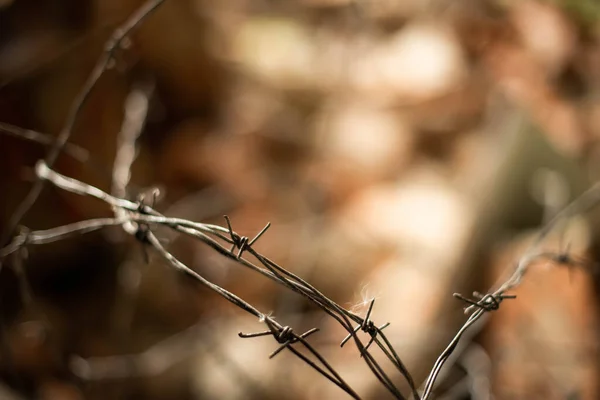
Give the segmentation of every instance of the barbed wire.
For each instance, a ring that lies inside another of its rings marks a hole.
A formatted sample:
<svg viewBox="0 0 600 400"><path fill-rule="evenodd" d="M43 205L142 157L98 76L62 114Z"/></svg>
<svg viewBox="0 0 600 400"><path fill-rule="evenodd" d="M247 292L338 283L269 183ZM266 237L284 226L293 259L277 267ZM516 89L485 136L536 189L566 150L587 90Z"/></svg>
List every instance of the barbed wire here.
<svg viewBox="0 0 600 400"><path fill-rule="evenodd" d="M149 0L131 15L111 36L102 55L71 106L63 128L57 138L37 132L0 123L0 130L50 147L46 157L35 164L36 181L11 218L0 242L0 267L7 256L15 254L23 298L32 303L31 292L23 272L24 255L20 254L28 246L46 244L109 227L118 227L157 254L170 266L266 324L267 330L253 333L238 333L241 338L271 336L280 345L268 357L273 358L283 350L289 351L353 398L360 399L359 395L307 339L320 330L316 327L299 334L291 327L280 323L237 295L212 282L186 265L160 242L154 232L155 227L165 227L198 240L232 261L281 285L305 298L342 326L348 333L339 346L353 341L361 357L376 378L395 399L405 399L397 385L371 353L370 348L374 343L406 381L412 398L426 400L431 397L437 380L444 366L457 347L464 334L486 314L499 309L503 301L517 297L506 293L519 286L531 265L542 257L567 265L574 259L566 252L558 254L540 251L540 245L559 221L585 211L600 203L600 184L596 184L566 207L542 227L535 241L518 261L509 277L486 294L474 293L472 299L459 294L453 295L466 303L468 318L435 362L421 390L417 388L413 378L383 331L390 323L379 325L370 319L376 300L370 300L366 315L362 317L336 303L304 279L281 266L255 249L254 245L269 230L270 222L251 239L234 232L230 218L225 216L226 227L166 216L154 209L157 192L153 191L153 199L148 203L142 195L135 202L127 198L127 190L136 153L136 142L143 128L147 112L148 91L138 114L130 116L129 124L124 124L113 169L111 194L99 188L55 171L53 165L62 151L82 162L89 160L88 151L68 143L79 115L91 93L110 64L115 53L133 29L162 4L165 0ZM91 219L43 230L29 230L24 228L16 232L23 218L36 201L46 182L67 192L96 199L105 203L113 211L113 217ZM366 344L357 335L361 331L368 335ZM251 261L248 256L252 256L256 261ZM90 361L85 366L95 365Z"/></svg>
<svg viewBox="0 0 600 400"><path fill-rule="evenodd" d="M91 94L102 76L109 67L116 52L134 29L164 2L164 0L148 0L139 8L120 26L115 30L105 46L104 52L97 62L72 104L69 110L63 127L56 140L52 142L52 146L45 158L45 162L50 166L54 164L71 136L79 116ZM41 193L44 185L44 180L37 179L26 196L12 216L8 223L8 227L0 241L3 246L10 238L21 221L36 201Z"/></svg>
<svg viewBox="0 0 600 400"><path fill-rule="evenodd" d="M369 344L375 342L408 381L412 391L416 394L416 387L410 375L388 340L382 333L384 326L377 328L370 319L370 311L365 319L345 309L327 297L310 284L255 250L252 246L268 229L268 223L252 240L233 231L230 220L226 216L227 228L217 225L200 223L178 218L168 218L149 206L113 196L96 187L66 176L52 170L41 160L36 165L35 171L39 178L50 182L57 187L75 194L92 197L105 202L114 210L126 210L126 215L118 211L119 217L84 221L48 230L30 232L26 240L23 236L16 236L12 243L0 251L0 255L4 256L12 253L25 243L32 244L40 244L61 239L73 234L90 232L105 226L127 226L128 221L140 224L165 226L200 240L227 257L257 272L305 297L319 307L343 326L354 341L367 365L384 386L397 398L404 398L397 387L368 350ZM265 317L250 305L231 293L205 279L186 266L164 248L150 229L141 233L137 231L128 231L137 239L148 244L156 250L174 267L197 280L239 307L261 319ZM363 344L356 334L358 330L353 326L352 322L356 323L371 336L368 345ZM263 267L257 265L242 257L245 252L254 256ZM301 336L295 336L294 343L301 342L306 348L307 343ZM223 241L232 246L229 250L216 240ZM344 385L334 373L329 379L338 379L338 383ZM350 395L349 386L344 388ZM285 328L279 325L278 329Z"/></svg>
<svg viewBox="0 0 600 400"><path fill-rule="evenodd" d="M492 289L486 294L474 293L475 300L467 298L455 292L454 296L468 304L464 311L469 317L436 361L424 385L422 399L427 399L431 394L435 383L444 365L456 348L464 333L469 329L488 312L498 310L503 300L516 298L516 295L507 295L506 292L519 286L531 266L539 259L547 259L561 265L571 266L581 264L580 260L575 260L568 252L568 248L556 253L540 250L541 245L553 229L560 221L581 213L588 211L600 203L600 183L596 183L555 215L542 227L534 240L519 259L508 278L496 285L497 289Z"/></svg>
<svg viewBox="0 0 600 400"><path fill-rule="evenodd" d="M268 230L269 223L252 240L233 231L230 219L225 217L227 227L211 224L200 223L179 218L170 218L162 215L148 205L115 197L95 187L53 171L42 160L37 163L35 170L38 178L49 181L57 187L76 194L94 197L105 202L114 209L126 210L127 214L120 217L92 219L45 230L24 232L16 236L10 244L0 250L0 257L5 257L17 251L24 246L50 243L77 234L81 234L112 226L123 226L128 222L133 222L141 226L164 226L199 239L230 259L287 287L310 300L342 325L350 333L342 341L342 346L352 338L369 367L382 384L397 398L404 398L397 388L368 351L372 343L376 343L408 381L414 398L426 399L430 397L437 378L448 357L453 353L463 334L487 312L498 310L503 300L517 297L504 292L518 286L532 263L541 258L566 263L572 259L567 255L548 252L533 253L531 249L539 247L539 238L519 261L512 275L496 291L483 295L475 292L473 300L458 294L454 295L468 304L467 310L471 315L435 363L420 395L417 391L410 375L382 331L390 324L377 327L370 318L375 302L371 301L365 317L361 317L343 308L328 298L311 285L258 252L252 246ZM290 327L282 326L235 295L208 281L185 265L165 249L149 228L143 232L130 232L139 240L151 246L172 266L212 289L237 306L254 315L268 325L270 334L263 331L260 335L271 334L282 346L275 354L286 348L293 349L292 344L300 343L309 349L306 335L293 335ZM596 185L575 201L550 223L572 215L582 205L592 206L597 198L600 185ZM324 369L301 355L302 359L352 396L356 396L348 384L339 378L332 367L325 361ZM371 337L364 345L356 335L361 329ZM242 256L246 253L253 255L263 267L254 264ZM539 235L544 238L550 230L546 226ZM312 347L308 350L322 361L317 352ZM218 240L232 245L228 250ZM254 337L259 335L250 334L242 337ZM316 328L307 332L313 334ZM359 325L352 326L351 321Z"/></svg>

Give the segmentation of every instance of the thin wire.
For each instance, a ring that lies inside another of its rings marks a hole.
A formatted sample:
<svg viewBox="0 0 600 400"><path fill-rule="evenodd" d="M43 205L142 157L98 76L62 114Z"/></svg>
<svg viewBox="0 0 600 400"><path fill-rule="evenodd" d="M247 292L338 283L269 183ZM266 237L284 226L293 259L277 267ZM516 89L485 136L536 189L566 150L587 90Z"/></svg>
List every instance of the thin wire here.
<svg viewBox="0 0 600 400"><path fill-rule="evenodd" d="M507 291L515 288L520 285L530 266L541 257L547 257L549 252L540 252L541 245L555 226L562 220L587 211L600 203L600 183L596 183L559 212L543 226L534 241L519 259L510 276L498 286L496 290L492 290L478 301L468 300L469 305L464 312L471 313L469 317L436 361L424 385L422 400L427 400L431 394L436 380L440 373L442 368L456 348L463 334L481 318L486 312L498 309L503 299L515 297L504 294ZM464 300L463 296L456 296Z"/></svg>
<svg viewBox="0 0 600 400"><path fill-rule="evenodd" d="M94 197L105 202L115 208L119 207L131 211L130 220L135 221L144 221L164 224L176 230L199 238L224 255L258 272L306 297L320 307L342 325L352 336L356 345L368 366L380 382L398 399L404 398L387 375L364 346L353 330L350 319L362 324L364 320L333 302L310 284L257 252L249 244L254 243L266 229L266 227L252 240L239 236L229 229L213 225L196 223L180 219L172 219L162 216L152 208L112 196L97 188L53 171L43 162L37 162L36 171L41 178L51 181L56 186L73 193ZM240 250L249 252L259 260L265 269L258 267L241 257ZM207 236L204 232L214 235L235 246L229 250ZM190 275L190 270L184 268L173 260L173 263ZM227 239L222 232L228 232L231 236ZM238 254L232 253L237 248Z"/></svg>
<svg viewBox="0 0 600 400"><path fill-rule="evenodd" d="M148 232L147 238L150 244L169 264L218 294L241 309L259 318L259 320L265 321L273 331L273 336L277 338L275 330L283 331L283 327L269 316L262 313L253 306L236 295L217 285L207 280L199 274L192 270L180 261L163 247L152 232ZM305 341L303 337L296 335L289 331L295 341L300 341L329 370L333 376L327 374L324 370L291 347L289 343L285 346L320 373L344 390L353 397L359 399L358 395L351 389L317 351Z"/></svg>
<svg viewBox="0 0 600 400"><path fill-rule="evenodd" d="M44 161L47 166L52 167L71 136L75 125L82 110L95 87L104 73L109 67L115 52L120 48L123 41L139 24L162 4L165 0L148 0L139 8L120 26L114 31L111 37L106 43L104 52L97 62L91 73L76 97L70 108L63 128L46 156ZM11 238L18 225L37 200L44 186L44 180L38 178L26 196L12 216L8 223L7 228L0 242L2 246Z"/></svg>
<svg viewBox="0 0 600 400"><path fill-rule="evenodd" d="M9 255L17 251L27 244L45 244L54 242L65 239L76 234L83 234L95 231L107 227L121 225L129 219L105 218L99 218L82 221L44 230L31 231L27 233L23 233L14 237L12 242L0 250L0 259L4 258Z"/></svg>
<svg viewBox="0 0 600 400"><path fill-rule="evenodd" d="M230 220L226 218L227 228L216 225L198 223L178 218L167 218L150 207L110 195L95 187L65 176L53 171L43 162L39 162L35 169L41 179L49 180L58 187L77 194L94 197L105 202L115 208L125 209L129 211L128 219L132 221L163 225L197 238L229 258L285 286L310 300L344 327L350 335L342 342L344 343L352 337L361 355L375 376L395 398L404 398L367 349L371 343L376 343L381 350L403 375L409 384L414 398L418 399L419 395L408 371L382 331L386 325L378 328L369 320L374 302L370 304L366 317L362 318L335 303L306 281L254 250L251 246L268 230L268 224L252 239L238 235L232 229ZM512 276L497 290L473 300L457 295L461 299L469 304L470 317L438 358L427 378L421 398L426 400L431 394L436 380L444 365L455 350L464 333L480 319L486 312L498 309L502 300L515 297L503 293L508 288L513 288L518 285L532 262L541 257L548 257L548 253L536 253L539 244L558 220L570 216L576 212L588 209L600 200L598 193L600 185L596 185L568 206L544 227L536 241L519 261ZM148 237L149 243L161 253L172 265L205 284L239 307L262 319L263 314L231 293L211 283L181 263L161 246L153 234L149 233ZM54 240L76 232L86 232L100 227L122 223L124 219L114 218L113 219L85 221L45 232L32 232L30 243L41 243ZM0 251L0 255L8 255L24 243L17 236L11 244ZM361 328L372 337L366 347L356 335ZM247 251L257 259L263 267L259 267L241 256ZM334 373L327 378L334 381L347 392L345 385L338 380ZM228 250L208 235L210 235L233 246ZM318 372L330 374L319 366ZM359 324L356 328L351 325L351 320ZM291 349L291 342L283 346ZM293 342L299 341L297 336Z"/></svg>
<svg viewBox="0 0 600 400"><path fill-rule="evenodd" d="M56 139L51 135L28 129L21 128L13 125L2 122L0 122L0 132L16 138L27 140L33 142L46 146L54 146ZM66 143L64 147L64 152L76 160L82 163L88 162L90 158L90 153L85 149L73 143Z"/></svg>

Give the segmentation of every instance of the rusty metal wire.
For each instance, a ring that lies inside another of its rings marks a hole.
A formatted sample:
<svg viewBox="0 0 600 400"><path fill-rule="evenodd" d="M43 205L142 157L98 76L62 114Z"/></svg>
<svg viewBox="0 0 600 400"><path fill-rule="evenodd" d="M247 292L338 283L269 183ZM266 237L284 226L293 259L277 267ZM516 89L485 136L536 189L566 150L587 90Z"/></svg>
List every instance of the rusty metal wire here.
<svg viewBox="0 0 600 400"><path fill-rule="evenodd" d="M121 46L123 42L134 29L164 2L164 0L148 0L139 8L120 26L114 31L112 37L106 42L104 53L98 60L95 66L73 102L69 111L63 127L56 140L52 142L52 147L45 157L45 161L50 167L54 164L71 136L79 116L88 99L102 76L109 67L114 55ZM44 183L43 179L37 179L27 195L9 221L8 228L0 241L3 245L8 241L23 218L37 200L43 189Z"/></svg>
<svg viewBox="0 0 600 400"><path fill-rule="evenodd" d="M454 351L463 334L487 312L498 310L503 300L516 298L504 292L520 283L530 264L541 257L567 262L571 257L545 252L534 253L530 250L521 258L512 276L496 291L483 295L476 292L472 300L459 294L454 295L468 304L467 310L471 315L435 363L420 395L417 391L409 373L383 333L388 324L378 327L369 319L375 304L372 300L364 319L345 309L328 298L307 282L277 264L256 251L252 246L268 229L269 223L252 239L233 232L231 221L226 217L227 227L200 223L177 218L170 218L162 215L149 206L112 196L95 187L57 173L40 160L35 169L40 179L45 179L58 187L76 194L94 197L105 202L113 208L126 210L127 214L119 218L110 218L91 220L43 231L34 231L15 237L11 243L0 251L3 257L16 251L25 244L41 244L62 239L72 234L88 232L102 227L123 225L127 221L136 223L140 226L164 226L199 239L224 255L307 298L340 323L349 333L342 341L341 346L353 339L366 363L380 382L397 398L404 398L392 381L367 350L375 342L407 380L411 388L413 397L425 399L430 397L436 380L447 359ZM287 348L348 393L355 396L351 388L335 373L333 368L305 341L307 334L290 336L292 328L282 326L235 295L210 282L186 266L164 248L149 227L142 237L137 231L131 233L139 239L145 241L163 256L168 263L212 289L239 307L254 315L267 324L270 330L259 334L242 335L243 338L271 334L282 346L272 356ZM322 367L296 353L291 345L301 343L323 363ZM371 336L366 345L362 343L356 334L360 329ZM597 195L598 187L594 187L575 202L580 203L588 197ZM258 259L260 266L243 257L246 252ZM561 217L571 216L573 207L567 207ZM220 242L228 243L232 248L226 249ZM542 230L541 235L547 235L548 228ZM306 333L315 333L314 329ZM354 327L351 322L358 324Z"/></svg>
<svg viewBox="0 0 600 400"><path fill-rule="evenodd" d="M26 238L17 235L10 244L0 251L0 255L4 256L12 253L24 244L40 244L61 239L71 234L89 232L105 226L129 226L128 223L135 223L140 229L145 226L164 226L199 239L229 258L292 290L308 299L341 324L350 334L343 342L353 339L366 363L377 378L396 398L404 398L400 391L367 349L375 342L388 358L405 377L413 392L417 393L413 380L397 354L381 331L389 324L385 324L378 328L370 319L370 312L363 318L341 307L304 280L280 266L255 250L252 246L268 229L269 223L252 239L239 235L233 231L230 220L226 216L227 228L216 225L199 223L178 218L168 218L144 203L115 197L95 187L61 174L49 168L43 160L36 165L36 173L40 179L48 180L57 187L76 194L93 197L103 201L114 210L125 210L114 213L120 217L84 221L44 231L31 231ZM138 231L128 231L134 236L156 250L169 264L213 290L235 305L265 321L272 331L276 329L278 333L273 335L276 339L280 338L284 328L235 295L209 281L186 266L164 248L153 233L151 228L146 228L142 234ZM303 335L294 335L292 340L288 339L284 347L291 351L352 396L357 396L328 363L308 343ZM324 366L319 366L294 350L291 344L300 343L310 351ZM370 340L365 346L356 334L361 329L370 335ZM259 261L260 267L241 256L246 252L254 256ZM233 247L227 249L219 242L225 242ZM359 329L352 324L357 322ZM370 307L371 312L374 303Z"/></svg>
<svg viewBox="0 0 600 400"><path fill-rule="evenodd" d="M280 345L268 357L272 358L284 350L288 350L353 398L360 399L359 395L307 339L319 331L316 327L298 335L292 327L283 325L237 295L212 282L186 265L164 247L152 229L161 226L197 239L230 260L275 282L305 298L342 326L349 333L341 342L341 347L352 340L358 349L360 356L377 379L395 399L406 399L398 387L369 350L374 342L410 387L412 398L425 400L431 397L438 376L465 333L488 312L498 310L504 300L516 297L506 293L520 284L532 263L542 257L569 264L572 259L568 254L552 254L541 252L539 247L558 221L587 210L600 202L600 183L594 186L560 212L542 228L536 240L519 260L512 274L494 290L484 294L475 293L473 299L458 294L454 296L468 304L469 317L436 361L420 393L411 375L383 331L390 323L378 325L370 319L376 301L371 301L364 317L359 316L336 303L308 282L257 251L253 246L268 231L269 223L251 239L234 232L230 218L225 216L226 227L164 216L154 208L154 201L147 203L143 198L133 201L126 198L131 166L135 158L135 142L142 130L147 108L147 98L140 115L123 132L113 171L113 187L112 195L99 188L61 174L52 168L62 150L83 161L89 155L85 151L68 143L79 114L124 39L165 0L149 0L138 9L113 35L107 44L105 50L73 103L63 128L56 141L36 132L0 125L0 130L20 133L24 137L51 147L44 160L38 161L35 168L36 180L30 191L13 215L1 242L0 263L10 254L17 254L28 245L42 245L108 227L121 227L125 233L134 237L146 248L155 252L170 266L256 318L268 328L264 331L253 333L238 333L241 338L271 336ZM36 201L46 182L73 194L96 198L109 206L115 216L109 218L91 219L50 229L15 232L22 219ZM360 330L369 336L366 345L357 335ZM29 296L26 284L22 283L24 295ZM23 264L19 264L22 279ZM309 353L300 352L300 347Z"/></svg>
<svg viewBox="0 0 600 400"><path fill-rule="evenodd" d="M475 300L467 298L459 294L453 294L457 298L469 304L465 310L465 314L470 314L467 320L459 330L436 361L423 387L421 399L428 399L431 395L438 377L444 365L456 349L460 340L466 331L476 324L487 312L498 310L503 300L516 298L516 296L505 293L519 286L531 266L540 259L547 259L556 263L570 267L581 264L568 253L563 250L557 253L547 252L540 249L542 244L556 225L561 221L578 214L588 211L600 203L600 183L596 183L559 212L542 227L537 236L517 262L511 274L503 281L496 285L497 289L492 289L486 294L474 293Z"/></svg>

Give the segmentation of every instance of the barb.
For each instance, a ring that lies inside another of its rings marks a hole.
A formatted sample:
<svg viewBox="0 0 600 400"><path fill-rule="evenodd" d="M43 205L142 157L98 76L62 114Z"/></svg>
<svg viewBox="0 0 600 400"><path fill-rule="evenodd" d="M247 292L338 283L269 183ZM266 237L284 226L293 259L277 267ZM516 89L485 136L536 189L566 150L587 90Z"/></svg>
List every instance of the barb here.
<svg viewBox="0 0 600 400"><path fill-rule="evenodd" d="M138 222L136 223L132 222L128 224L124 224L123 227L126 232L130 229L134 229L133 235L140 243L145 263L149 264L149 256L146 245L149 244L148 238L148 234L150 231L150 227L148 223L142 222ZM143 193L138 196L138 212L143 215L145 214L148 207L145 203L146 195L147 194ZM149 208L153 208L155 205L160 192L158 188L155 188L150 191L152 197ZM127 214L127 212L121 209L115 210L115 215Z"/></svg>
<svg viewBox="0 0 600 400"><path fill-rule="evenodd" d="M290 327L280 325L234 294L209 281L185 265L163 247L150 229L151 224L163 225L201 240L220 253L290 289L311 301L339 323L350 333L347 340L353 339L362 357L377 378L396 399L404 398L381 367L369 352L369 347L375 342L406 378L410 380L397 355L381 331L390 324L377 328L370 318L370 310L365 320L340 306L307 282L256 251L252 247L269 228L269 223L252 239L239 235L233 231L230 220L226 216L227 228L213 225L166 217L154 210L154 203L147 205L141 197L136 202L126 199L131 167L135 159L135 144L143 126L147 110L147 101L142 105L142 113L127 115L119 139L120 145L115 159L111 195L100 189L55 172L52 168L61 152L71 148L68 142L79 116L91 93L103 74L107 70L122 42L134 28L165 0L148 0L115 31L105 46L105 50L72 104L62 129L45 158L36 164L36 181L13 215L1 243L0 256L11 254L29 244L41 244L63 239L72 234L81 234L108 226L121 225L124 231L135 237L141 242L153 248L173 267L207 287L245 311L258 317L268 325L270 332L281 346L271 354L271 358L286 348L354 398L360 398L326 360L306 341L307 337L316 332L316 328L297 336ZM44 231L34 231L26 235L17 235L7 244L20 222L39 197L46 181L52 182L56 187L80 195L94 197L110 205L116 217L84 221ZM365 347L358 337L352 323L358 324L372 338ZM301 344L317 361L312 360L297 350L293 344ZM262 266L258 266L243 258L244 253L249 253L257 259ZM228 251L218 241L223 241L233 246ZM385 345L379 341L378 337L384 338Z"/></svg>
<svg viewBox="0 0 600 400"><path fill-rule="evenodd" d="M415 399L420 398L411 377L382 331L390 324L377 327L371 319L374 306L374 298L370 303L364 319L336 304L307 282L256 251L251 247L269 229L269 223L251 240L234 232L229 218L225 217L227 227L199 223L182 219L165 217L153 209L154 203L147 205L142 197L136 202L113 196L95 187L54 172L43 160L36 165L36 172L41 180L48 180L58 187L76 194L94 197L110 205L113 209L126 210L126 217L91 220L43 231L34 231L28 234L16 236L10 244L0 250L0 256L4 257L27 244L41 244L64 238L71 234L88 232L105 226L136 223L138 228L131 234L155 248L172 266L199 281L242 309L264 320L269 327L268 331L251 334L240 334L241 338L272 335L280 345L269 357L273 357L286 348L335 384L354 397L359 398L327 362L304 339L316 332L316 328L301 335L294 334L290 327L281 326L235 295L208 281L179 261L162 247L149 228L154 224L163 225L197 238L231 259L289 288L313 302L349 332L342 342L342 346L351 339L355 341L360 354L379 381L398 399L404 398L370 353L369 348L374 342L409 382ZM474 292L474 300L458 294L453 295L469 304L466 312L472 314L435 363L425 384L421 399L427 399L431 394L436 380L445 363L453 353L464 333L474 325L485 313L499 309L501 302L506 299L515 299L514 295L504 294L505 290L518 286L529 265L539 258L547 258L560 264L573 265L574 260L567 250L558 254L538 252L530 249L519 261L514 272L498 290L484 295ZM600 199L594 191L589 191L556 216L563 218L571 215L581 207L590 207ZM300 343L319 360L320 366L309 359L291 345ZM363 345L356 335L361 330L371 336L367 344ZM261 268L241 256L247 252L260 261ZM540 234L543 239L549 232L547 225ZM229 250L224 247L217 240L233 245ZM536 249L542 239L538 239L531 248ZM353 327L351 320L358 324Z"/></svg>
<svg viewBox="0 0 600 400"><path fill-rule="evenodd" d="M175 257L167 251L164 248L150 231L148 237L150 243L163 257L168 262L174 267L220 295L235 305L247 312L258 317L266 322L272 329L283 330L283 327L271 318L261 313L253 306L234 294L207 280L181 262ZM329 379L349 394L356 398L359 398L354 392L331 367L302 337L293 335L293 337L305 345L326 367L333 375L333 378L329 375L320 367L299 353L288 344L284 346L289 348L294 353L323 375ZM289 331L287 335L280 337L287 338L292 331Z"/></svg>
<svg viewBox="0 0 600 400"><path fill-rule="evenodd" d="M540 258L548 258L560 264L570 265L573 259L566 251L556 254L540 251L541 244L560 221L573 216L587 211L600 203L600 182L595 184L574 200L559 212L542 227L537 237L520 258L509 277L500 284L496 290L491 290L485 295L474 292L475 301L455 293L454 296L468 303L465 313L470 315L466 321L436 361L425 382L421 399L426 400L430 397L436 381L444 365L456 348L464 333L468 330L489 311L497 310L504 299L515 299L515 295L508 295L504 293L519 286L531 265Z"/></svg>
<svg viewBox="0 0 600 400"><path fill-rule="evenodd" d="M291 345L298 342L301 338L305 339L312 334L318 332L319 328L313 328L299 336L296 337L291 327L287 326L280 328L274 326L266 320L265 321L269 327L268 331L259 332L246 334L241 332L237 333L240 338L251 338L272 335L281 346L268 356L271 359L281 352L282 350Z"/></svg>
<svg viewBox="0 0 600 400"><path fill-rule="evenodd" d="M357 325L353 331L355 335L360 329L371 336L371 338L368 343L364 348L365 352L369 348L376 338L378 333L390 325L389 322L384 324L379 328L371 321L370 316L372 312L374 305L375 299L372 299L370 303L365 317L361 324ZM352 337L351 333L344 338L340 344L340 347L343 347ZM361 353L361 358L363 355Z"/></svg>
<svg viewBox="0 0 600 400"><path fill-rule="evenodd" d="M377 340L378 335L382 334L382 331L390 325L389 321L378 328L370 318L374 305L375 301L374 297L370 303L365 317L360 324L355 327L340 343L340 347L343 347L351 338L356 337L356 333L360 330L370 335L370 339L366 346L359 348L361 358L369 358L368 364L374 362L368 352L369 347L375 342L386 356L399 370L408 382L412 392L416 399L419 399L418 393L412 377L389 342L386 337L385 342L389 349ZM374 365L374 372L376 376L380 377L380 380L388 390L398 398L404 398L398 390L375 362Z"/></svg>
<svg viewBox="0 0 600 400"><path fill-rule="evenodd" d="M476 307L483 310L488 312L498 310L501 302L506 299L514 299L518 296L514 295L496 294L498 295L490 294L483 295L478 292L473 292L473 296L476 300L469 299L458 293L453 294L454 297L463 301L469 304L473 307ZM465 308L465 312L468 312L469 307Z"/></svg>
<svg viewBox="0 0 600 400"><path fill-rule="evenodd" d="M117 29L106 43L104 51L71 105L63 127L56 139L37 132L0 124L1 131L51 147L45 158L36 164L37 179L11 218L0 242L0 262L9 255L15 254L15 266L22 282L22 296L31 297L22 263L26 246L49 243L110 226L119 226L142 244L144 251L151 247L172 267L213 291L237 307L257 317L268 326L268 331L238 334L243 338L272 336L280 346L269 355L271 359L286 348L355 399L360 397L306 339L319 330L318 327L297 335L290 326L283 326L235 294L213 283L186 265L161 245L151 228L160 225L200 240L222 255L302 296L340 324L348 333L339 346L353 340L362 358L375 376L396 399L404 398L393 382L369 351L374 342L409 383L414 399L420 398L411 376L383 331L388 327L389 322L378 327L371 319L375 300L371 300L364 318L340 306L308 282L255 250L253 246L270 227L270 222L252 239L234 232L229 217L225 216L226 227L167 217L154 209L158 191L148 203L143 194L134 201L128 195L127 189L131 179L131 169L137 154L136 144L146 121L151 88L132 91L127 99L125 117L118 139L118 147L114 162L110 194L98 188L60 174L51 169L62 152L84 162L89 159L89 153L69 141L80 114L92 92L127 37L143 20L162 4L165 0L148 0ZM423 399L429 399L439 374L446 362L455 351L463 335L488 313L499 309L503 300L517 297L505 293L519 286L530 265L539 258L547 258L561 265L576 266L577 262L567 251L558 254L540 253L539 246L558 221L597 205L600 201L599 183L560 212L543 227L537 239L519 260L511 275L497 289L485 294L474 292L471 299L456 293L455 297L467 303L468 319L436 361L424 385ZM110 206L115 218L92 219L46 230L15 232L21 221L39 197L46 181L66 191L99 199ZM369 341L364 345L357 335L360 330L369 335ZM252 262L243 257L249 255L257 260ZM307 350L311 355L304 355L300 350ZM108 363L108 370L118 364Z"/></svg>
<svg viewBox="0 0 600 400"><path fill-rule="evenodd" d="M119 27L115 30L112 36L106 43L104 52L98 61L72 104L67 116L64 126L53 144L44 161L47 166L52 167L71 136L75 125L82 110L96 85L104 73L109 67L115 53L121 46L126 37L147 17L162 4L165 0L148 0L138 9ZM44 185L44 180L37 179L34 184L9 221L8 226L0 242L1 246L5 244L13 234L15 229L39 197Z"/></svg>
<svg viewBox="0 0 600 400"><path fill-rule="evenodd" d="M583 257L576 257L572 255L569 251L569 245L564 250L557 253L548 252L542 253L538 256L541 258L545 258L556 265L568 268L570 275L575 268L580 268L587 272L594 273L598 273L598 263L593 263Z"/></svg>
<svg viewBox="0 0 600 400"><path fill-rule="evenodd" d="M230 251L231 252L237 248L238 250L237 257L238 261L240 259L244 251L250 249L253 244L268 230L271 224L270 222L251 240L245 236L240 236L233 231L231 223L229 218L226 214L224 217L226 221L228 228L229 234L231 238L233 245Z"/></svg>
<svg viewBox="0 0 600 400"><path fill-rule="evenodd" d="M119 208L127 210L130 221L162 224L175 230L197 238L210 246L221 254L249 268L303 296L315 304L336 321L349 332L365 362L375 376L395 398L402 399L404 398L383 369L365 347L357 336L351 321L363 325L364 319L343 308L331 300L303 279L285 269L253 249L251 245L255 243L268 228L269 224L251 240L239 235L232 230L230 220L227 229L216 225L198 223L182 219L165 217L150 207L112 196L95 187L60 174L52 170L42 161L37 164L36 171L41 178L49 180L59 188L81 195L91 196L103 201L115 209ZM412 378L393 349L385 349L385 345L375 341L410 384ZM261 263L262 267L255 265L242 257L238 249L253 255ZM207 235L212 235L234 246L230 249L227 249ZM190 275L190 270L179 265L178 267ZM138 230L127 230L131 235L135 235ZM370 324L365 324L369 331L374 332ZM238 253L233 252L237 247ZM381 328L377 328L379 333Z"/></svg>
<svg viewBox="0 0 600 400"><path fill-rule="evenodd" d="M600 203L600 182L595 184L568 205L543 226L535 241L529 247L519 261L512 274L495 292L496 294L503 293L518 286L526 272L533 259L540 257L539 248L541 244L546 238L555 226L562 220L577 214L583 213L596 206Z"/></svg>
<svg viewBox="0 0 600 400"><path fill-rule="evenodd" d="M125 209L129 211L128 217L130 221L162 224L183 233L196 237L220 253L276 282L285 286L310 300L344 327L351 335L360 353L370 369L377 378L395 397L400 399L404 398L384 371L358 338L350 321L351 320L362 325L363 319L343 308L328 298L307 282L254 250L250 244L255 243L267 229L269 224L252 240L245 240L231 229L231 222L226 229L215 225L198 223L181 219L165 217L150 207L112 196L95 187L52 171L43 161L38 163L36 171L41 178L48 180L58 187L76 194L91 196L103 201L112 207ZM255 265L245 259L239 254L234 254L233 250L241 248L254 256L262 264L262 268ZM387 351L386 355L396 366L409 382L413 380L397 361L398 357L394 357L392 352ZM207 235L213 235L217 238L235 246L231 249L226 249ZM189 274L194 272L174 262L180 269ZM136 235L132 230L129 234Z"/></svg>
<svg viewBox="0 0 600 400"><path fill-rule="evenodd" d="M261 318L261 322L265 322L270 330L266 331L246 334L239 331L238 336L242 338L251 338L272 335L281 346L269 355L270 360L284 349L288 348L291 352L304 361L323 376L339 387L351 396L356 399L360 398L356 392L347 384L335 370L305 339L320 330L317 328L313 328L301 335L296 335L289 326L280 326L270 317L265 315ZM300 342L302 345L318 359L325 369L316 364L290 345Z"/></svg>
<svg viewBox="0 0 600 400"><path fill-rule="evenodd" d="M343 308L328 298L307 282L294 274L286 270L267 258L250 248L248 251L253 255L283 284L293 290L296 290L319 307L327 314L334 319L349 332L355 343L362 357L371 371L375 376L394 397L398 399L405 399L400 392L370 353L366 350L351 325L350 318L362 325L363 319ZM404 377L410 382L413 381L407 371L405 372L409 375ZM396 365L404 376L405 371L400 368ZM299 284L298 288L293 284Z"/></svg>

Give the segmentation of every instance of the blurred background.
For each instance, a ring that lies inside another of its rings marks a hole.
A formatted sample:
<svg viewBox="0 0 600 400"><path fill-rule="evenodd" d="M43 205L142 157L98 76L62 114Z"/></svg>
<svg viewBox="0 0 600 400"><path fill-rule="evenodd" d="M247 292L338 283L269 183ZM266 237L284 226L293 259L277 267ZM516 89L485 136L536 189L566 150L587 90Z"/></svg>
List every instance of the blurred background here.
<svg viewBox="0 0 600 400"><path fill-rule="evenodd" d="M392 322L386 332L417 383L423 382L434 362L467 317L452 293L485 292L507 275L543 223L600 177L600 4L594 0L227 0L167 0L131 37L99 82L78 121L71 142L83 148L83 162L63 153L55 169L110 192L112 167L126 121L143 122L127 197L132 199L154 186L162 191L156 208L167 215L223 225L223 214L229 215L237 232L251 237L270 220L272 227L254 247L362 316L370 299L376 298L373 317L377 323ZM17 265L8 258L0 273L0 399L311 399L344 398L345 394L287 351L269 360L277 344L272 338L240 339L236 333L262 331L265 325L173 270L152 252L147 263L141 246L114 227L47 245L29 246L24 266L27 280L19 279ZM512 299L465 337L450 366L440 377L435 399L600 399L599 305L600 297L598 212L559 223L542 248L550 255L567 253L577 261L563 266L548 257L533 265ZM137 0L0 0L0 121L53 135L60 133L66 113L115 27L143 3ZM352 346L338 347L345 332L305 300L226 259L200 242L159 231L169 250L203 276L233 292L298 331L316 326L322 330L310 340L366 400L389 397ZM0 223L3 231L34 180L33 165L47 150L38 144L0 132ZM22 223L33 230L113 214L105 204L48 187Z"/></svg>

